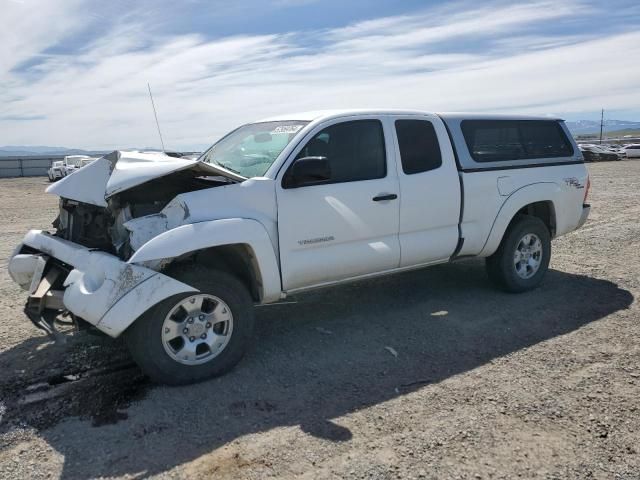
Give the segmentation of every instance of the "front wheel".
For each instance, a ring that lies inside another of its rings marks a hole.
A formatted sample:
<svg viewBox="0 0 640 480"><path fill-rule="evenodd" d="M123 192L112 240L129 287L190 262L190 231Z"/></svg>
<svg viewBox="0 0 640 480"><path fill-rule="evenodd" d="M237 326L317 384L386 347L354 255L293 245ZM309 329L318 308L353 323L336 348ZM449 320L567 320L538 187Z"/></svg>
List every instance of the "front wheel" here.
<svg viewBox="0 0 640 480"><path fill-rule="evenodd" d="M131 355L145 373L156 382L172 385L189 384L224 374L234 367L241 359L252 337L254 317L252 300L244 284L228 273L192 266L182 268L171 276L200 290L200 293L186 293L172 296L153 307L139 318L127 331L125 337Z"/></svg>
<svg viewBox="0 0 640 480"><path fill-rule="evenodd" d="M551 255L551 240L548 228L539 218L527 215L519 215L509 227L497 251L491 256L486 259L486 267L489 277L496 285L509 292L517 293L534 289L540 284L548 268Z"/></svg>

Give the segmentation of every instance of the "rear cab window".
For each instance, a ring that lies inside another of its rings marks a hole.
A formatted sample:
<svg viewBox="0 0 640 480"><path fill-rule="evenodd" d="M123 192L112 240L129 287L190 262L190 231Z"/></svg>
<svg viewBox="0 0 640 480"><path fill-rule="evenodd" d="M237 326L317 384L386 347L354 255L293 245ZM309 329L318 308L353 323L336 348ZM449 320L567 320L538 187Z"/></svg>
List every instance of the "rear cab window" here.
<svg viewBox="0 0 640 480"><path fill-rule="evenodd" d="M400 153L401 164L403 172L408 175L420 173L439 168L442 164L442 158L439 144L436 132L431 122L426 120L401 119L395 121L395 127Z"/></svg>
<svg viewBox="0 0 640 480"><path fill-rule="evenodd" d="M462 120L461 125L462 132L471 157L477 162L494 162L515 160L569 157L573 156L574 150L563 129L557 121L535 120Z"/></svg>

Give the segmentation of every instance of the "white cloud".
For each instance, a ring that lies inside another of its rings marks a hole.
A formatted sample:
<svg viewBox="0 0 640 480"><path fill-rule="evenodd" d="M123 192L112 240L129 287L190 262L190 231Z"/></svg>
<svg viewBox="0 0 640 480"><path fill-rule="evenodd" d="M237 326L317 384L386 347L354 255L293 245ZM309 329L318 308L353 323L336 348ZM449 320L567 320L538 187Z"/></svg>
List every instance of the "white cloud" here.
<svg viewBox="0 0 640 480"><path fill-rule="evenodd" d="M68 1L52 0L45 2L24 1L20 2L5 0L0 3L0 8L2 19L2 27L0 35L0 80L8 72L15 67L39 54L48 47L56 43L80 26L77 13L80 2L73 0Z"/></svg>
<svg viewBox="0 0 640 480"><path fill-rule="evenodd" d="M270 115L308 109L377 106L436 110L485 110L533 113L589 111L605 108L640 110L640 70L630 59L640 58L640 32L610 34L602 37L575 35L538 35L527 30L550 21L559 22L581 15L593 15L589 8L575 2L541 2L522 5L484 4L480 7L467 3L400 16L376 19L330 30L269 35L243 35L210 40L199 35L159 36L147 25L138 24L132 15L73 55L45 56L33 72L6 72L65 38L59 29L34 20L41 31L29 37L24 45L11 55L0 81L10 88L0 88L0 144L44 144L104 148L157 145L157 135L146 88L147 80L151 83L166 144L175 149L207 144L238 124ZM68 8L66 1L62 24L73 25L80 7ZM46 40L50 28L54 30L49 45Z"/></svg>
<svg viewBox="0 0 640 480"><path fill-rule="evenodd" d="M566 17L575 12L577 7L575 3L566 3L541 1L529 4L503 5L491 4L481 7L473 7L468 3L459 4L455 9L450 6L430 11L424 15L395 17L364 22L336 31L335 38L341 41L336 44L342 47L362 48L374 42L384 42L385 48L409 48L435 42L440 42L454 38L466 38L491 34L492 36L511 31L519 26ZM583 14L587 12L583 8Z"/></svg>

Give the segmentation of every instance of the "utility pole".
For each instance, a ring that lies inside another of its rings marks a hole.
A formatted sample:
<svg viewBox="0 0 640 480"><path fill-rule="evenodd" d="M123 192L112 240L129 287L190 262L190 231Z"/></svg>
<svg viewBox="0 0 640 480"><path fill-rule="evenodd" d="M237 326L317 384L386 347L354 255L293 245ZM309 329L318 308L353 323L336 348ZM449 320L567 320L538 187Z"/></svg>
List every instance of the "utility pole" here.
<svg viewBox="0 0 640 480"><path fill-rule="evenodd" d="M604 109L602 109L601 114L600 133L600 138L599 143L602 144L603 131L604 119Z"/></svg>

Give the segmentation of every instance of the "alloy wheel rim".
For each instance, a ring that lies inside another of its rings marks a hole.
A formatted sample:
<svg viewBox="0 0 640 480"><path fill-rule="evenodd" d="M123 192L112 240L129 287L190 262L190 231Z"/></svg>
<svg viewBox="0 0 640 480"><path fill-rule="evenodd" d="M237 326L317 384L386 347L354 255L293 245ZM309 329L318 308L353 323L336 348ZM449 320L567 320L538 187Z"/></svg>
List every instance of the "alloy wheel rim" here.
<svg viewBox="0 0 640 480"><path fill-rule="evenodd" d="M535 275L538 271L542 262L543 254L542 242L536 234L528 233L521 238L516 247L514 254L514 267L517 275L523 279L529 279Z"/></svg>
<svg viewBox="0 0 640 480"><path fill-rule="evenodd" d="M233 331L233 316L228 305L221 298L208 294L196 294L182 299L169 311L163 323L161 332L162 342L165 351L173 360L186 365L198 365L206 363L220 355L229 342Z"/></svg>

